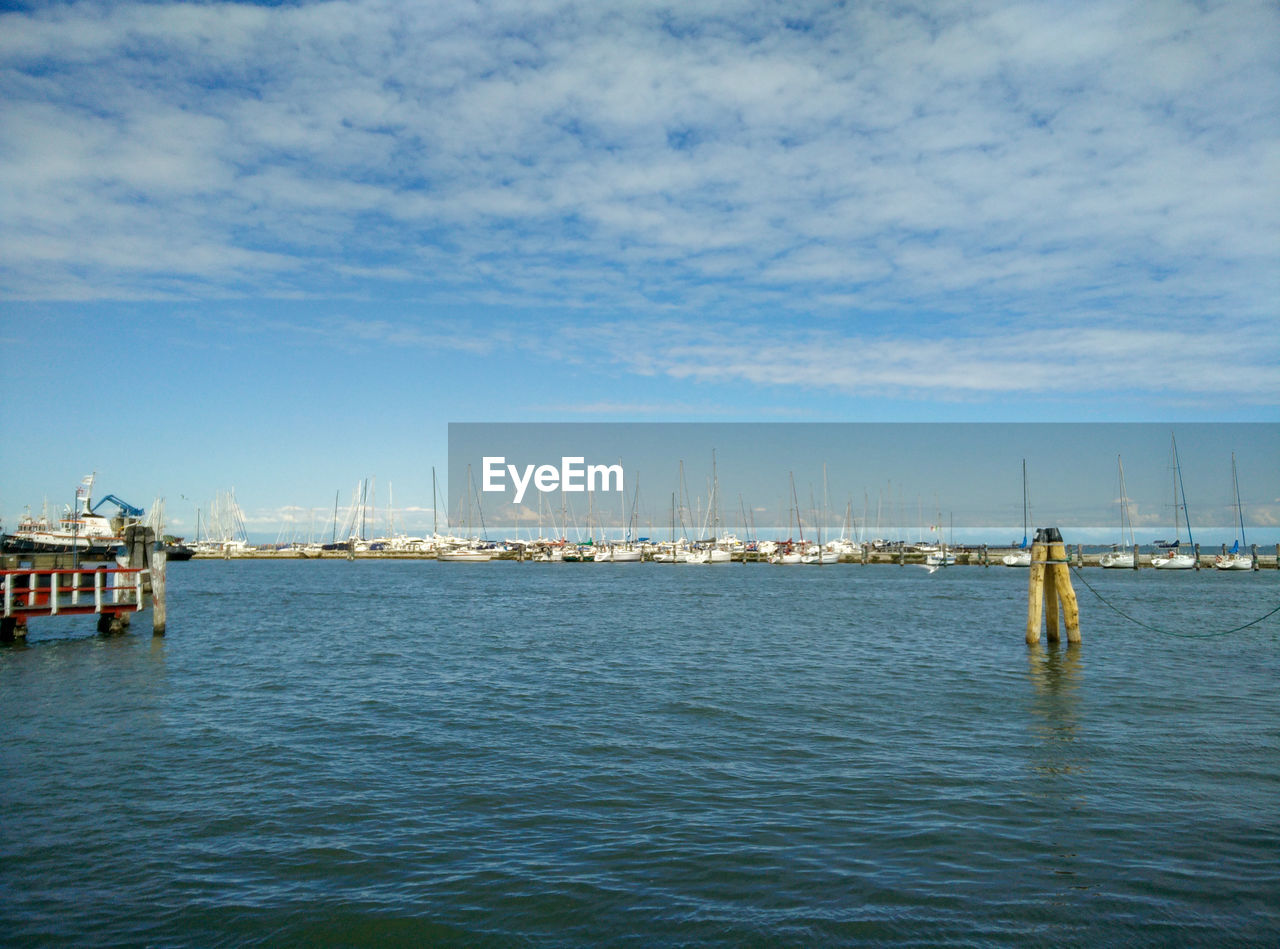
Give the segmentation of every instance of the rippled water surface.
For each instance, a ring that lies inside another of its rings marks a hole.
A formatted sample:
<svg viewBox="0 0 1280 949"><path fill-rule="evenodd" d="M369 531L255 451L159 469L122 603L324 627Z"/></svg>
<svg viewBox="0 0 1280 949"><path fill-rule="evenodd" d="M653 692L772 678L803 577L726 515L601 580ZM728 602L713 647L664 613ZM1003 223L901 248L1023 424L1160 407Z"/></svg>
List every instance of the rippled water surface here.
<svg viewBox="0 0 1280 949"><path fill-rule="evenodd" d="M999 568L829 567L268 562L195 562L170 566L169 636L153 640L145 614L133 633L104 639L82 618L33 623L29 644L0 649L0 788L0 943L100 944L887 945L1277 945L1280 926L1280 616L1226 637L1192 638L1242 624L1280 605L1280 574L1087 572L1088 584L1158 634L1120 618L1077 581L1086 641L1078 648L1024 645L1027 572Z"/></svg>

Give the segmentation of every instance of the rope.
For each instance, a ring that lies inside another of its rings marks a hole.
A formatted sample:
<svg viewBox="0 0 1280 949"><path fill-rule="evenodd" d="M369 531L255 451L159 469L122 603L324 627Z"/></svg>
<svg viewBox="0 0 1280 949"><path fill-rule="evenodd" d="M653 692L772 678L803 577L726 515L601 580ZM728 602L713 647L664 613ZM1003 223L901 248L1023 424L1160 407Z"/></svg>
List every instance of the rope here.
<svg viewBox="0 0 1280 949"><path fill-rule="evenodd" d="M1164 630L1141 621L1127 614L1110 602L1088 583L1081 568L1077 566L1074 571L1081 581L1102 603L1122 617L1139 626L1151 631L1165 635L1181 638L1198 639L1204 639L1215 638L1232 634L1254 626L1280 612L1280 606L1276 607L1259 618L1226 631L1197 634L1181 633Z"/></svg>

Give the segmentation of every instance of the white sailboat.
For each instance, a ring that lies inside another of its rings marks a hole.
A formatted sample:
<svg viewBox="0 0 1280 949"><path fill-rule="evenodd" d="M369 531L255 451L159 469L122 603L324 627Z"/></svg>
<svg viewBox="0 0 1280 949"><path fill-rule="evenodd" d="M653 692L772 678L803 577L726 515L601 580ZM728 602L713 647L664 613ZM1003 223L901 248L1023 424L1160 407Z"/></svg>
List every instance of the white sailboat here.
<svg viewBox="0 0 1280 949"><path fill-rule="evenodd" d="M789 473L793 497L793 510L800 540L798 547L788 542L778 548L768 558L769 564L786 565L797 565L802 563L807 546L804 540L803 528L798 505L798 499L794 482L794 473Z"/></svg>
<svg viewBox="0 0 1280 949"><path fill-rule="evenodd" d="M1185 495L1176 448L1176 439L1171 434L1171 451L1173 475L1175 538L1171 545L1165 548L1165 553L1152 557L1152 566L1157 569L1193 569L1196 565L1195 555L1179 553L1180 541L1178 512L1180 507L1187 524L1189 545L1194 546L1186 508ZM1181 505L1177 502L1181 496Z"/></svg>
<svg viewBox="0 0 1280 949"><path fill-rule="evenodd" d="M437 553L437 562L487 562L493 559L493 550L480 546L479 538L473 536L471 518L472 498L471 467L467 465L466 484L467 489L465 522L468 539L461 544L439 549ZM481 519L483 524L483 515L481 511Z"/></svg>
<svg viewBox="0 0 1280 949"><path fill-rule="evenodd" d="M1116 549L1102 555L1099 562L1101 567L1115 569L1132 569L1134 565L1134 552L1135 540L1129 508L1122 462L1118 454L1118 465L1120 516L1120 542Z"/></svg>
<svg viewBox="0 0 1280 949"><path fill-rule="evenodd" d="M1214 565L1217 570L1228 570L1247 571L1253 568L1252 556L1242 553L1246 543L1235 456L1233 451L1232 456L1232 466L1233 486L1239 531L1239 536L1228 553L1218 555L1215 559Z"/></svg>
<svg viewBox="0 0 1280 949"><path fill-rule="evenodd" d="M1028 546L1029 500L1026 466L1025 458L1022 462L1024 524L1024 534L1019 550L1002 556L1002 563L1009 567L1031 567L1031 552Z"/></svg>

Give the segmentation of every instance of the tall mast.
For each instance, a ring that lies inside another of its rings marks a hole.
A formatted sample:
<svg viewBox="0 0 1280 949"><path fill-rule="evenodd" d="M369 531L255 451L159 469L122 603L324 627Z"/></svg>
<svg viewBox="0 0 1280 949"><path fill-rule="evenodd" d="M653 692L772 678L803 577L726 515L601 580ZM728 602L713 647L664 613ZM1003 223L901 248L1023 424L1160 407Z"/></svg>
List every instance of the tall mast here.
<svg viewBox="0 0 1280 949"><path fill-rule="evenodd" d="M1171 442L1174 465L1174 471L1176 492L1175 497L1175 541L1177 532L1177 522L1178 498L1180 494L1183 515L1188 531L1188 542L1194 547L1193 536L1189 521L1189 514L1186 507L1184 486L1178 457L1176 449L1176 438L1171 432Z"/></svg>
<svg viewBox="0 0 1280 949"><path fill-rule="evenodd" d="M1236 460L1234 452L1232 452L1232 462L1233 486L1240 530L1240 543L1242 551L1246 544L1245 533L1243 522L1242 509L1238 484Z"/></svg>

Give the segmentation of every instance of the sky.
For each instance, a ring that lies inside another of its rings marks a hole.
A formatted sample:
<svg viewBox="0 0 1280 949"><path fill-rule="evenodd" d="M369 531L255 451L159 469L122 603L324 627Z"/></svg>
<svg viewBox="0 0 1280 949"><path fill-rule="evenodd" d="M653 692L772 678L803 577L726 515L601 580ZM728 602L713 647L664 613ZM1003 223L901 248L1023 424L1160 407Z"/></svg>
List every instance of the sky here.
<svg viewBox="0 0 1280 949"><path fill-rule="evenodd" d="M373 477L408 528L430 523L432 468L446 469L450 422L1280 422L1280 9L1273 3L811 2L351 2L315 3L5 3L0 9L0 359L10 436L0 457L0 518L11 528L25 507L69 502L82 475L98 471L98 489L146 506L164 496L170 525L188 532L216 492L234 488L252 531L267 538ZM1254 505L1280 503L1275 469L1241 473Z"/></svg>

